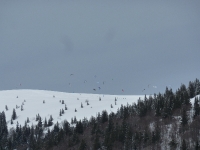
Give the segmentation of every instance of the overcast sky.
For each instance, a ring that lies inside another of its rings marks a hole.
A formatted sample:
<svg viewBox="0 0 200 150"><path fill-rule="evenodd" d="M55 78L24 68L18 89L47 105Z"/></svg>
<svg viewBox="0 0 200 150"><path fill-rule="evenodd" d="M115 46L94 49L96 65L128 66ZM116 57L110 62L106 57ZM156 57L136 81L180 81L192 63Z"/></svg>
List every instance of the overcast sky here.
<svg viewBox="0 0 200 150"><path fill-rule="evenodd" d="M0 90L23 89L33 89L50 90L67 92L90 93L119 94L151 94L164 91L166 86L170 87L175 91L182 83L188 85L188 82L200 77L200 1L196 0L190 1L186 0L166 1L149 1L131 0L124 1L112 0L92 1L50 0L27 0L29 1L0 0Z"/></svg>

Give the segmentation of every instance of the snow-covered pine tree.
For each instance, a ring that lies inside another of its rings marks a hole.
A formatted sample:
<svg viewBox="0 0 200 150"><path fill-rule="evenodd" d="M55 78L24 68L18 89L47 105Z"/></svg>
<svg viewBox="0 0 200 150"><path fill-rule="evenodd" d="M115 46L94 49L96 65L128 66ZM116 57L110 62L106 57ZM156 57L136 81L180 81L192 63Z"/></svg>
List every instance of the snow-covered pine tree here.
<svg viewBox="0 0 200 150"><path fill-rule="evenodd" d="M67 107L65 103L65 110L67 110Z"/></svg>

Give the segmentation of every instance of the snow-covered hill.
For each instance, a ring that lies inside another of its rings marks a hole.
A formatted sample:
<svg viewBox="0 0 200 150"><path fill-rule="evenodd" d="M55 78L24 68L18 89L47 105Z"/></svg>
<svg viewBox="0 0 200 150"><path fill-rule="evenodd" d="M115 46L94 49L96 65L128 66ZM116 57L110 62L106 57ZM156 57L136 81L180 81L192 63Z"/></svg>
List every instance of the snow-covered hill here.
<svg viewBox="0 0 200 150"><path fill-rule="evenodd" d="M52 91L36 90L26 90L22 89L20 90L14 90L0 91L0 112L4 111L6 115L7 125L9 129L16 126L17 121L20 125L24 125L25 121L29 116L29 125L34 125L37 123L36 119L36 115L39 114L44 121L45 117L48 120L51 114L52 115L54 124L55 122L61 123L64 119L71 123L71 118L74 118L76 116L77 120L82 119L85 117L89 120L91 116L96 116L97 112L101 112L106 109L109 114L111 111L116 112L121 105L131 104L138 101L139 97L143 99L145 95L102 95L96 94L74 93L68 93ZM17 116L17 119L13 121L13 124L11 124L11 118L13 111L15 108ZM65 112L61 117L59 114L62 108ZM23 104L23 111L21 111L21 107ZM64 100L64 104L61 104L62 100ZM20 107L16 110L16 105ZM81 103L83 104L83 108L81 108ZM7 105L8 109L7 111L5 107ZM115 98L117 99L116 104L115 103ZM67 107L65 111L65 103ZM89 105L85 102L88 101ZM113 108L110 108L112 104ZM76 108L77 112L74 112ZM45 101L45 103L42 102Z"/></svg>

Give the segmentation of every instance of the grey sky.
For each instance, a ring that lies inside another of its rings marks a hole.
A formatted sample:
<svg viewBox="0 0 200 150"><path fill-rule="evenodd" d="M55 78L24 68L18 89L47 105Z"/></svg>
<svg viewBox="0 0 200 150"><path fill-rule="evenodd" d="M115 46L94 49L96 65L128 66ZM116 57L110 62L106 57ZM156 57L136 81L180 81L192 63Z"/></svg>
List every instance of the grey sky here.
<svg viewBox="0 0 200 150"><path fill-rule="evenodd" d="M82 1L58 0L59 1L48 0L38 1L40 0L25 1L1 0L0 3L0 76L0 90L6 90L19 88L32 89L43 89L68 92L78 92L116 94L151 94L164 91L166 86L171 86L173 90L177 89L181 83L188 84L188 82L200 77L200 16L200 3L198 0L190 1L185 0L169 1L120 1ZM158 88L152 88L153 84ZM97 88L101 86L101 91ZM146 91L142 92L145 87ZM87 79L87 83L83 82ZM93 92L93 88L97 89ZM147 87L151 84L150 88Z"/></svg>

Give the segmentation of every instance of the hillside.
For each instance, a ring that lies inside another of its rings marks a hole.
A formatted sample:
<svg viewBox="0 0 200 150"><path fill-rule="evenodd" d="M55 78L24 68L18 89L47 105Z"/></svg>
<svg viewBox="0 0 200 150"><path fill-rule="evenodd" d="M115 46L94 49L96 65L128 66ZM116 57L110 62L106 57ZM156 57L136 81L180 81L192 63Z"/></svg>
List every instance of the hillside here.
<svg viewBox="0 0 200 150"><path fill-rule="evenodd" d="M0 91L0 112L4 111L6 116L7 124L8 128L16 127L16 122L23 126L28 117L30 121L28 124L31 126L32 124L35 125L37 124L36 117L39 114L42 119L49 119L50 115L54 118L53 123L60 123L64 120L71 121L71 118L76 117L77 120L84 119L85 116L88 120L92 116L96 117L97 113L106 110L109 112L117 112L117 109L122 105L131 104L135 102L136 103L139 97L143 98L143 95L107 95L91 94L79 93L68 93L52 91L36 90L26 90L20 89L22 90L16 90ZM11 118L13 111L15 108L17 116L16 120L13 120L13 124L11 124ZM64 113L61 117L59 113L63 109ZM65 111L65 103L68 109ZM8 110L6 111L5 107L7 104ZM117 101L115 106L115 97ZM80 107L82 102L83 108ZM64 100L64 104L62 104L62 100ZM21 110L21 106L23 107L23 111ZM88 106L86 101L90 104ZM20 108L16 109L16 107L17 106ZM110 108L112 104L113 108ZM77 112L74 112L76 108ZM45 103L42 102L45 101Z"/></svg>
<svg viewBox="0 0 200 150"><path fill-rule="evenodd" d="M189 82L188 88L183 84L174 92L166 87L165 92L147 96L145 95L105 95L77 93L65 93L52 91L32 90L13 90L0 92L1 109L0 118L0 149L17 149L22 150L27 149L40 150L63 150L67 149L74 150L85 150L89 149L100 150L148 150L152 149L157 150L175 150L184 149L182 150L192 149L199 150L200 146L199 142L200 138L200 83L197 78L194 82Z"/></svg>

